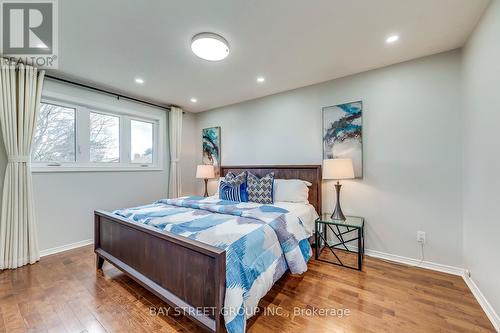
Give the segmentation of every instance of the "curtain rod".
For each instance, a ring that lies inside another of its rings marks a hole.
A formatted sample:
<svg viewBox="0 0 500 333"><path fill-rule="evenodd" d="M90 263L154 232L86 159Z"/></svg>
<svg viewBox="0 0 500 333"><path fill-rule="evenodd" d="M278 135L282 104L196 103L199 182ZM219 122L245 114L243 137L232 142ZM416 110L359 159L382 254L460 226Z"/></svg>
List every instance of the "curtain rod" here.
<svg viewBox="0 0 500 333"><path fill-rule="evenodd" d="M45 77L53 80L62 82L70 84L88 89L100 92L106 94L116 96L118 100L121 98L136 102L170 111L172 109L168 106L160 105L140 99L124 95L96 87L76 82L50 75L45 75Z"/></svg>

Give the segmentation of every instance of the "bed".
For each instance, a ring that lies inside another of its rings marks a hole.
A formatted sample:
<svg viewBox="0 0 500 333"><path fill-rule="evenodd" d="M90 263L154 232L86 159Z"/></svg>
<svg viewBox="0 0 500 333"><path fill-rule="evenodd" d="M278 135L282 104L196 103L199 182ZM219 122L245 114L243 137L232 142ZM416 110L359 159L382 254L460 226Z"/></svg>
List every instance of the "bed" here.
<svg viewBox="0 0 500 333"><path fill-rule="evenodd" d="M187 234L159 229L157 225L136 222L131 216L134 212L122 212L123 216L103 211L95 211L95 252L97 256L96 266L100 270L105 259L171 306L181 310L199 326L211 332L225 332L224 314L228 319L224 306L226 291L226 260L230 260L233 252L229 247L227 251L219 246L209 245L191 237ZM321 165L297 165L295 166L243 166L221 167L222 177L230 172L237 173L248 171L260 176L271 172L275 172L275 178L284 179L300 179L310 182L308 203L317 211L321 213ZM209 211L231 222L235 215L241 215L241 206L235 211L233 206L222 207L217 202L213 203L202 201L210 199L171 199L157 204L167 204L169 209L200 208L198 213L205 214ZM266 206L265 212L261 208L255 218L255 210L251 210L252 218L264 220L280 211ZM296 208L286 203L276 203L277 207L283 206L281 210L291 211ZM286 252L283 246L283 256L296 257L297 251ZM309 214L306 209L301 212L297 211L291 214L306 216ZM238 328L230 329L234 332L242 331ZM233 284L229 283L228 292ZM300 245L298 249L302 250L304 246ZM301 266L294 262L292 266Z"/></svg>

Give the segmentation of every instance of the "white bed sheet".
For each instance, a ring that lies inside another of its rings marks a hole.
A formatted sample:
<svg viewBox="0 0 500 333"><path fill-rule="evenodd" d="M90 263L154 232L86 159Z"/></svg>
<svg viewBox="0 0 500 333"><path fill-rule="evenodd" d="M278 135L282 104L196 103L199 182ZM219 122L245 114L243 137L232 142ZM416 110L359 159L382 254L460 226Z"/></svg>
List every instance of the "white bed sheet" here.
<svg viewBox="0 0 500 333"><path fill-rule="evenodd" d="M315 226L315 221L319 216L315 209L311 204L307 203L283 202L275 202L273 205L287 210L295 215L300 218L309 237L313 235ZM208 197L215 200L219 199L216 195Z"/></svg>
<svg viewBox="0 0 500 333"><path fill-rule="evenodd" d="M315 209L311 204L307 203L282 202L274 202L273 205L287 210L295 215L300 218L304 225L304 228L310 238L314 233L315 221L319 216Z"/></svg>

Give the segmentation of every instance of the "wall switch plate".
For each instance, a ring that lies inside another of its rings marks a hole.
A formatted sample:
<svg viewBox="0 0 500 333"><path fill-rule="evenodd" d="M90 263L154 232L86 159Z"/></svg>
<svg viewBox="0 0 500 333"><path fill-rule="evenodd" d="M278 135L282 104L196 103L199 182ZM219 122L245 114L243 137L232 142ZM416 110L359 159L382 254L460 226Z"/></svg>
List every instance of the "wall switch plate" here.
<svg viewBox="0 0 500 333"><path fill-rule="evenodd" d="M426 242L426 233L423 231L417 231L417 242L420 243L425 244Z"/></svg>

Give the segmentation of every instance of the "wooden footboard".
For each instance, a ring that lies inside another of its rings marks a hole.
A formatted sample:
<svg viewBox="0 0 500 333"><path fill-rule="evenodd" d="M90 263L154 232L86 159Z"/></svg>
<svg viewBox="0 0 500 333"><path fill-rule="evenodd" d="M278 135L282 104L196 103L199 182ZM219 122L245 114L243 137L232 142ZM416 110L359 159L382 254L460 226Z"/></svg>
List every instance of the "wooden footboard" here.
<svg viewBox="0 0 500 333"><path fill-rule="evenodd" d="M166 232L147 225L132 222L104 211L95 211L95 252L97 256L97 269L101 268L105 259L171 306L177 311L181 311L200 326L212 332L224 332L224 327L222 313L224 302L226 268L225 270L226 255L224 250Z"/></svg>

